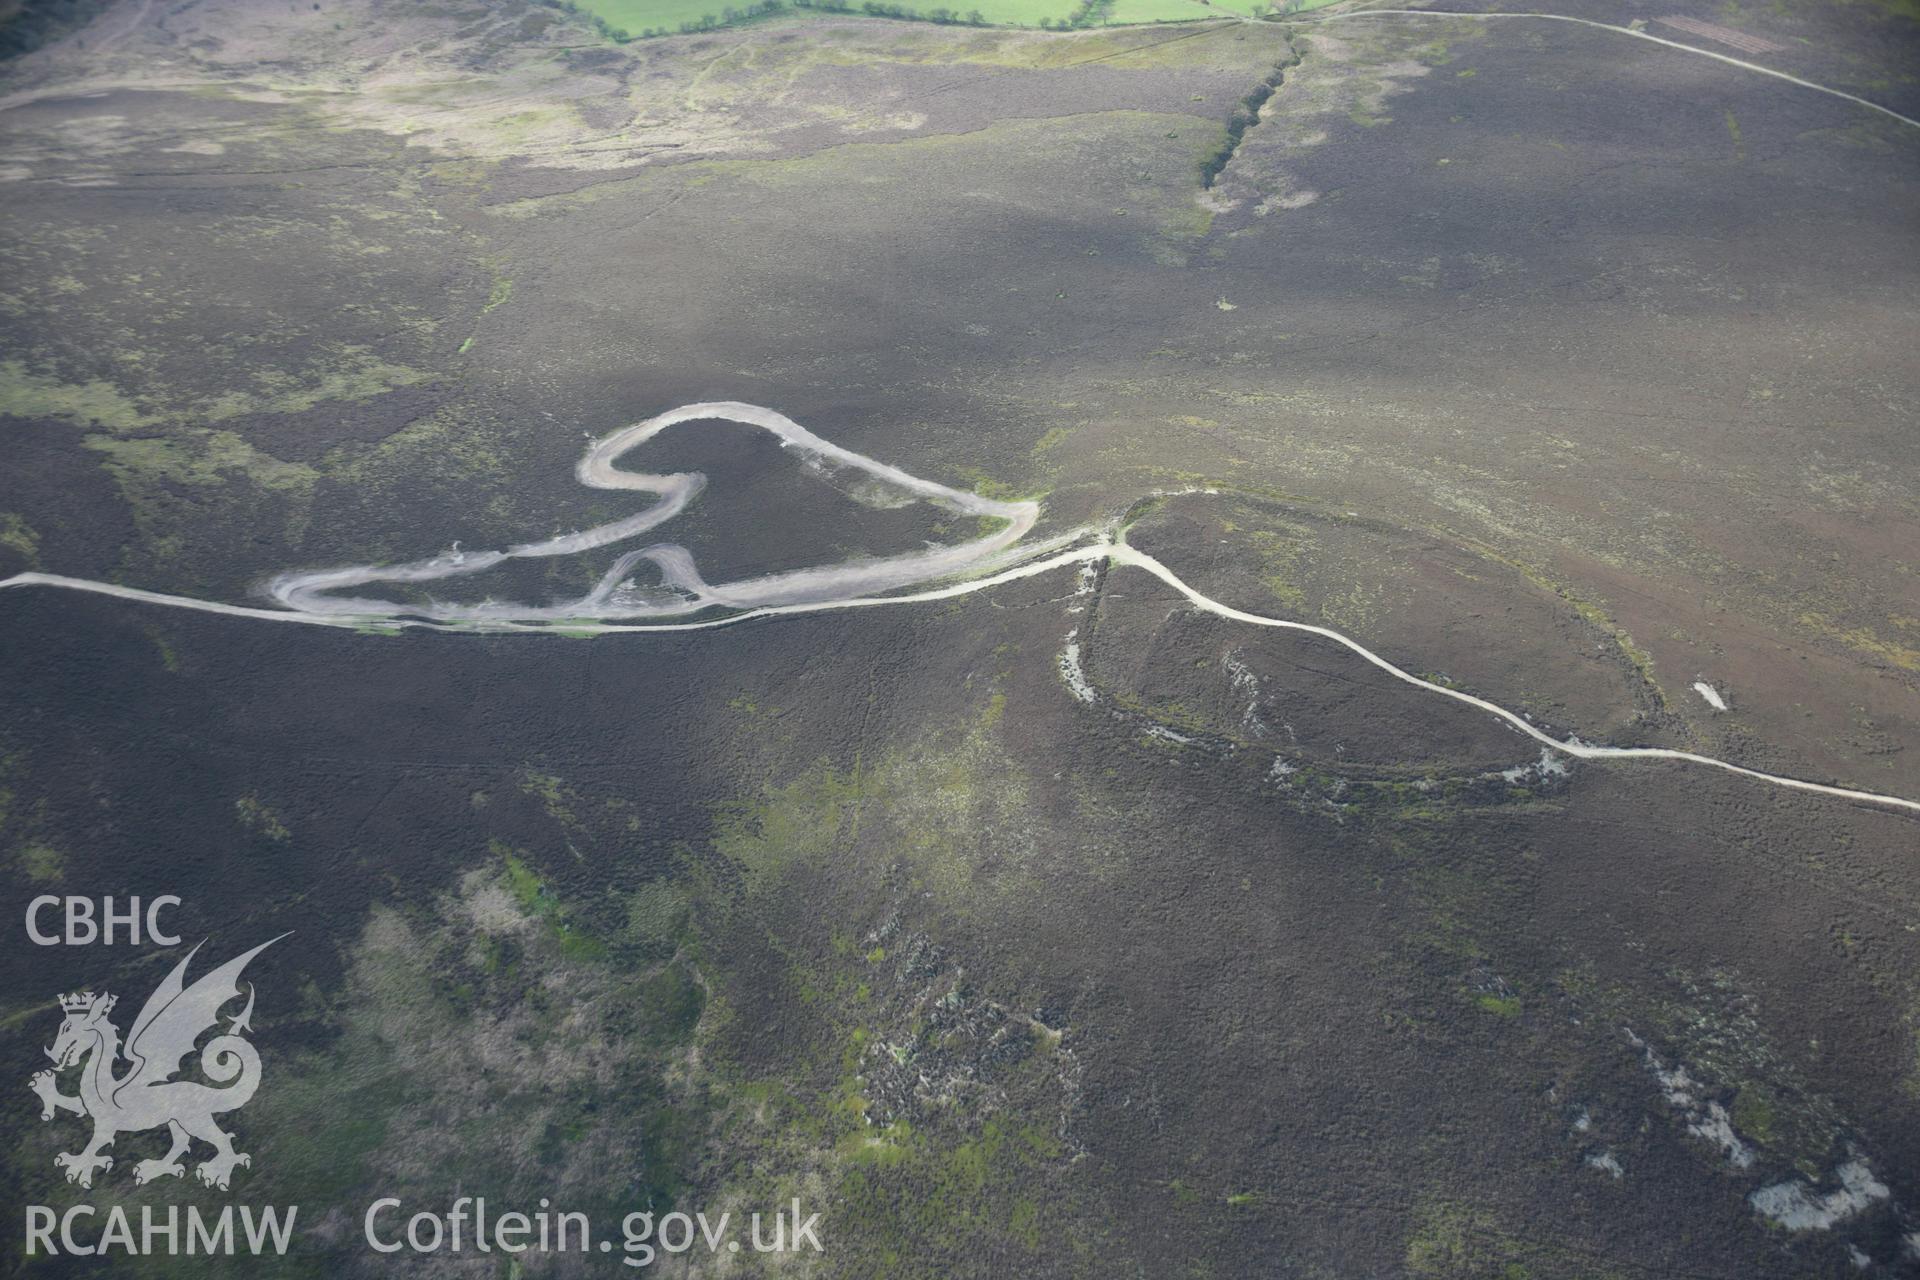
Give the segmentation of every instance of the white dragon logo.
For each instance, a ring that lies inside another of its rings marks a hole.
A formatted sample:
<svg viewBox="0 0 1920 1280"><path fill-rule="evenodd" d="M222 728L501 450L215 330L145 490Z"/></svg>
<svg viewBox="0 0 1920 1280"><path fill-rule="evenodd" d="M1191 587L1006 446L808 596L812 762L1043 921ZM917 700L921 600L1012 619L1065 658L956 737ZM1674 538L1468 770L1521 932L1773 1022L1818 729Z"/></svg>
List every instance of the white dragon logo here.
<svg viewBox="0 0 1920 1280"><path fill-rule="evenodd" d="M240 1108L254 1096L261 1078L259 1053L240 1033L249 1031L255 996L249 983L245 1009L202 1048L198 1061L201 1073L221 1088L190 1080L173 1080L200 1035L217 1024L219 1009L240 994L237 979L248 962L285 934L240 955L186 987L183 974L199 949L197 945L158 986L137 1015L123 1050L117 1028L107 1019L117 1000L112 994L86 992L60 997L65 1018L54 1044L45 1051L56 1067L33 1075L29 1086L41 1098L43 1122L62 1110L93 1118L93 1136L82 1151L54 1156L69 1181L89 1189L96 1170L111 1171L114 1161L101 1152L121 1133L166 1126L173 1145L164 1157L139 1161L133 1174L137 1185L186 1172L180 1158L196 1138L216 1148L214 1156L197 1165L196 1176L207 1185L227 1190L235 1166L251 1166L251 1156L234 1151L231 1137L214 1123L213 1116ZM82 1063L78 1096L60 1094L55 1073ZM114 1065L124 1055L131 1068L116 1079Z"/></svg>

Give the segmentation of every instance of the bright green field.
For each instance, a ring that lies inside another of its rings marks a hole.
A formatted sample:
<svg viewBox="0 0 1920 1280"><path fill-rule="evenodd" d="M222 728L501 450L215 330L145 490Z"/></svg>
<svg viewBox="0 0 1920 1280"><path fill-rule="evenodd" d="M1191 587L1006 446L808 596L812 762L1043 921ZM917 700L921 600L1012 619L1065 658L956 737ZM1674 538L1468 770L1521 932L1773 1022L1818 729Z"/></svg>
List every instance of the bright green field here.
<svg viewBox="0 0 1920 1280"><path fill-rule="evenodd" d="M652 27L678 31L682 23L695 22L708 13L718 19L729 3L743 8L751 0L576 0L580 9L599 16L612 26L636 35ZM906 8L923 14L937 7L948 7L962 14L977 8L989 24L1038 27L1042 17L1062 21L1076 9L1075 0L893 0ZM1156 0L1162 8L1181 3L1200 11L1197 0ZM851 0L857 12L860 0Z"/></svg>
<svg viewBox="0 0 1920 1280"><path fill-rule="evenodd" d="M1106 19L1111 24L1123 24L1194 20L1225 14L1245 15L1263 11L1268 7L1267 0L1211 0L1211 4L1203 4L1198 0L1112 0Z"/></svg>
<svg viewBox="0 0 1920 1280"><path fill-rule="evenodd" d="M711 14L717 19L730 0L579 0L578 7L605 20L609 25L637 35L646 30L656 28L677 31L683 23L696 22L704 15Z"/></svg>
<svg viewBox="0 0 1920 1280"><path fill-rule="evenodd" d="M676 32L681 26L711 14L718 21L729 2L743 7L750 0L578 0L579 7L602 18L611 26L637 35L652 28ZM1263 14L1273 6L1273 0L1111 0L1103 17L1107 25L1199 20L1212 16ZM894 0L906 8L922 14L942 6L964 13L977 9L988 24L1037 28L1043 18L1061 22L1077 9L1077 0ZM1336 0L1307 0L1302 9L1319 8Z"/></svg>
<svg viewBox="0 0 1920 1280"><path fill-rule="evenodd" d="M1179 21L1233 14L1258 16L1278 9L1283 0L1210 0L1210 4L1203 4L1198 0L1113 0L1105 18L1108 24L1147 23L1161 21ZM1290 11L1300 13L1327 7L1340 0L1303 0Z"/></svg>

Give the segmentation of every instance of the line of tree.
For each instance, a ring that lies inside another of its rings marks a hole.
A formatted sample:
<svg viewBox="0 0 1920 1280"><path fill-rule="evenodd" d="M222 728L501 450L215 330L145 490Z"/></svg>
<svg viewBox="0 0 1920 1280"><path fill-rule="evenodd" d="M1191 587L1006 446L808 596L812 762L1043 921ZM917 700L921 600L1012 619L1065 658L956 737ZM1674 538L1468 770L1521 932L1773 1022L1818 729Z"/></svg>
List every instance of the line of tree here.
<svg viewBox="0 0 1920 1280"><path fill-rule="evenodd" d="M1301 54L1296 50L1284 61L1276 65L1269 75L1244 96L1228 120L1221 145L1202 161L1200 172L1202 189L1210 189L1235 153L1247 129L1259 121L1261 109L1284 81L1285 72L1299 64Z"/></svg>
<svg viewBox="0 0 1920 1280"><path fill-rule="evenodd" d="M1082 0L1066 18L1056 22L1050 18L1042 18L1040 24L1043 29L1069 30L1101 25L1107 20L1111 13L1112 0Z"/></svg>

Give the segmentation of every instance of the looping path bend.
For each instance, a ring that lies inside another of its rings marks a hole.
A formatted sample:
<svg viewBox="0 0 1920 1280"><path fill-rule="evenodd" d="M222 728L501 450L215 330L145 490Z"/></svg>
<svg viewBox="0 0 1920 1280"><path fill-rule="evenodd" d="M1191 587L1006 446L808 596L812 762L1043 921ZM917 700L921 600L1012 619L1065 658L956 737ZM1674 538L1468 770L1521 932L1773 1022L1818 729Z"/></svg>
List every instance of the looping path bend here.
<svg viewBox="0 0 1920 1280"><path fill-rule="evenodd" d="M402 627L485 633L528 632L602 634L700 630L795 614L945 600L1060 569L1101 560L1151 573L1205 612L1240 623L1312 634L1336 642L1400 681L1489 713L1549 749L1583 760L1665 760L1715 768L1780 787L1920 813L1920 801L1773 774L1699 754L1663 748L1603 746L1555 738L1520 715L1483 698L1420 679L1337 630L1239 610L1205 595L1156 558L1126 543L1123 528L1083 529L1021 548L1014 545L1038 522L1038 503L997 501L928 481L828 442L773 410L733 401L686 405L611 434L591 444L575 471L583 485L655 493L660 501L635 516L556 538L489 552L452 553L396 566L365 566L279 575L267 588L283 609L242 606L33 571L0 580L0 589L48 586L232 617L343 628ZM479 572L511 559L576 554L636 537L684 510L705 484L699 474L653 475L616 470L616 459L675 423L716 418L757 426L828 464L851 467L951 509L1006 520L1006 527L965 543L886 558L773 574L714 587L702 581L685 549L660 543L624 554L585 598L558 604L418 605L332 593L377 582L418 583ZM643 560L652 562L662 575L662 589L637 588L626 577ZM607 621L684 615L713 608L738 610L726 617L668 622ZM945 584L893 595L903 587L942 580Z"/></svg>
<svg viewBox="0 0 1920 1280"><path fill-rule="evenodd" d="M283 574L268 583L268 594L285 606L305 613L352 617L407 615L442 622L521 622L655 618L686 615L717 607L740 609L831 600L882 592L955 574L1013 546L1031 530L1039 515L1038 503L997 501L920 478L829 442L777 411L741 402L703 402L676 408L593 441L576 467L576 477L585 487L657 494L659 500L638 514L581 531L493 551L458 551L395 566L364 566ZM969 542L894 556L773 574L715 586L702 580L691 553L676 544L654 544L621 555L587 594L577 599L538 606L506 602L420 604L360 597L342 598L335 593L375 583L418 584L484 572L510 560L571 556L627 541L677 516L706 486L700 473L648 474L620 470L615 464L624 455L674 425L697 420L722 420L760 428L816 463L859 470L891 487L960 514L998 519L1003 526ZM647 561L660 573L659 587L639 587L631 577Z"/></svg>

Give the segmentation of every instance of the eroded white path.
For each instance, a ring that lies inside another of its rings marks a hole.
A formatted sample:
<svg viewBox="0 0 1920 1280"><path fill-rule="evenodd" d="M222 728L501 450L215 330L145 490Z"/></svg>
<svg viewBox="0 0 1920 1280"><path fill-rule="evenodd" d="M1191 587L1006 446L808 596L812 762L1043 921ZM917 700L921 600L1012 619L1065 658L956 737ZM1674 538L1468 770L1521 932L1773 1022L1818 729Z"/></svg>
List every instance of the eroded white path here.
<svg viewBox="0 0 1920 1280"><path fill-rule="evenodd" d="M497 550L465 552L455 549L429 558L392 566L367 565L279 575L268 584L268 594L287 608L310 614L364 619L409 616L440 622L499 623L655 618L687 615L717 607L747 609L827 601L887 591L964 572L1009 549L1030 531L1039 515L1038 503L997 501L920 478L829 442L774 410L740 402L702 402L671 410L593 441L577 465L576 478L586 487L656 494L659 500L638 514L581 531ZM720 419L763 429L816 464L856 469L894 488L958 514L994 518L1003 526L972 541L893 556L783 572L714 585L703 580L691 552L673 543L652 544L623 554L584 597L544 604L490 601L474 604L404 601L337 594L376 583L417 585L484 572L510 560L571 556L629 541L678 515L706 486L701 473L652 474L620 470L619 458L678 423ZM660 578L657 584L640 584L633 574L648 562Z"/></svg>
<svg viewBox="0 0 1920 1280"><path fill-rule="evenodd" d="M423 628L486 633L537 632L587 635L698 631L782 616L952 599L1059 569L1098 562L1147 572L1167 584L1200 610L1240 623L1315 635L1336 642L1400 681L1488 713L1551 750L1583 761L1658 760L1715 768L1780 787L1920 813L1920 801L1773 774L1699 754L1665 748L1601 746L1555 737L1490 700L1423 680L1334 629L1243 611L1204 595L1156 558L1128 544L1122 528L1084 529L1023 547L1016 545L1039 519L1038 503L996 501L928 481L828 442L773 410L733 401L686 405L611 434L591 444L575 472L590 487L654 492L660 500L635 516L563 536L497 551L447 554L398 566L362 566L278 576L269 587L280 609L236 605L33 571L0 581L0 589L47 586L231 617L342 628ZM685 549L659 543L623 555L588 596L558 604L417 605L365 597L340 597L333 593L377 582L418 583L478 572L509 559L577 554L638 536L686 508L705 482L697 473L654 475L617 470L618 457L675 423L714 417L756 426L830 464L847 466L957 511L1004 519L1006 527L969 542L891 557L785 572L713 587L703 582ZM643 559L660 568L661 587L635 587L626 577ZM716 608L736 611L704 620L646 621ZM945 580L942 585L902 592L900 588Z"/></svg>
<svg viewBox="0 0 1920 1280"><path fill-rule="evenodd" d="M1643 29L1560 14L1426 9L1369 9L1317 14L1288 19L1310 25L1345 20L1388 18L1413 18L1494 22L1517 21L1545 21L1572 24L1625 36L1709 59L1850 102L1919 129L1920 121L1865 98L1753 62L1652 34Z"/></svg>
<svg viewBox="0 0 1920 1280"><path fill-rule="evenodd" d="M1845 788L1759 771L1708 756L1666 748L1601 746L1581 742L1577 737L1561 740L1536 727L1522 716L1483 698L1430 682L1408 672L1340 632L1320 626L1278 619L1233 608L1198 592L1157 559L1120 541L1107 550L1113 563L1138 567L1161 579L1202 610L1237 622L1308 633L1335 641L1397 679L1489 713L1552 750L1584 760L1666 760L1708 766L1788 788L1895 807L1920 813L1920 802L1881 793Z"/></svg>

